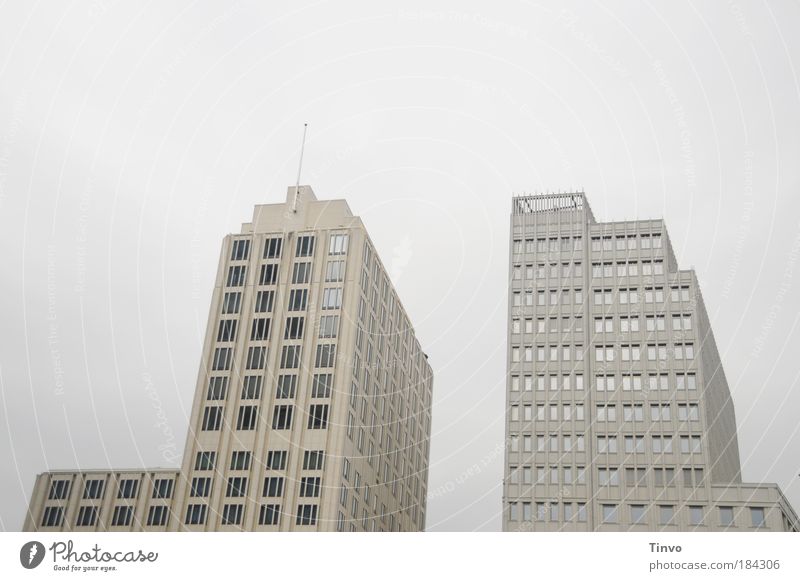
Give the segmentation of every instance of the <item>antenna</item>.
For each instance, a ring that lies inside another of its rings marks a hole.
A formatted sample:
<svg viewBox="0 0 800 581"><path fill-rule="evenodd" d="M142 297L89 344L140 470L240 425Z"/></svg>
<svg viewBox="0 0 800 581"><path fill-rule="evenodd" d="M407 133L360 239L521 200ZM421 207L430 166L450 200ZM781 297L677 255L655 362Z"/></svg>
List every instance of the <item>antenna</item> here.
<svg viewBox="0 0 800 581"><path fill-rule="evenodd" d="M303 158L304 148L306 137L307 127L308 123L304 123L304 128L299 161L296 183L295 192L292 208L292 212L296 213L297 209L297 205L299 194L300 177L301 173Z"/></svg>

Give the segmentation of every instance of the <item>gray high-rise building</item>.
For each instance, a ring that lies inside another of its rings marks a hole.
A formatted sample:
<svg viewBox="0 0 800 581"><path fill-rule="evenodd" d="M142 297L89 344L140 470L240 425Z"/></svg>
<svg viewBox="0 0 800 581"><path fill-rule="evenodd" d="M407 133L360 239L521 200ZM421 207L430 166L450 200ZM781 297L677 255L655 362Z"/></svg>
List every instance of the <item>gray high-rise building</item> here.
<svg viewBox="0 0 800 581"><path fill-rule="evenodd" d="M23 530L178 531L256 530L261 531L421 531L425 526L433 374L407 315L362 223L343 200L318 201L309 186L289 187L286 203L256 206L252 221L223 240L182 466L178 469L51 471L38 475Z"/></svg>
<svg viewBox="0 0 800 581"><path fill-rule="evenodd" d="M797 516L777 485L742 483L733 403L694 270L679 270L663 220L646 220L597 223L583 193L513 197L511 212L506 450L503 496L503 531L613 531L640 530L687 531L753 530L798 531Z"/></svg>

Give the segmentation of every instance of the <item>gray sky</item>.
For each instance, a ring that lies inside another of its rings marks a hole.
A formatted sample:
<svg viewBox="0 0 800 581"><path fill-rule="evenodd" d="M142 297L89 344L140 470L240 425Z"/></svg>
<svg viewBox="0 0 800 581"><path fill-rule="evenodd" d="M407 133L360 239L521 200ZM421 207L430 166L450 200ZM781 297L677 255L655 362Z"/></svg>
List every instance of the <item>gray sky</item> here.
<svg viewBox="0 0 800 581"><path fill-rule="evenodd" d="M171 466L181 456L221 238L250 218L254 204L282 201L294 177L303 122L310 122L303 177L321 199L344 197L363 219L392 276L435 371L428 528L434 530L500 530L508 219L511 193L583 188L599 220L665 217L680 265L696 268L735 400L744 479L778 483L800 510L800 380L797 362L800 345L800 86L798 79L800 5L796 2L541 2L407 1L403 10L374 2L10 2L0 5L0 285L0 466L0 529L19 530L36 473L52 468Z"/></svg>

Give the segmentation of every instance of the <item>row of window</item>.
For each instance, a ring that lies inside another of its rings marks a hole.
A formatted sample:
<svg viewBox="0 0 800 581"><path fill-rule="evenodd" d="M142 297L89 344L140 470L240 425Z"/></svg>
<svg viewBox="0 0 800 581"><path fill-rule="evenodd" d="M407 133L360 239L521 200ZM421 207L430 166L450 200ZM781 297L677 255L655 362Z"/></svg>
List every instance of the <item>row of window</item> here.
<svg viewBox="0 0 800 581"><path fill-rule="evenodd" d="M584 466L543 465L531 466L510 465L508 484L537 485L581 485L586 483L586 470ZM624 475L625 486L630 487L648 486L647 474L649 469L642 467L617 467L611 468L597 467L597 480L601 486L620 486L621 475ZM653 486L661 488L677 486L675 467L658 467L650 468ZM684 488L695 488L703 484L704 472L702 467L685 467L680 469L682 476L682 484Z"/></svg>
<svg viewBox="0 0 800 581"><path fill-rule="evenodd" d="M296 374L280 374L277 379L274 393L276 399L292 399L296 397L298 377ZM317 373L312 376L311 393L311 398L315 399L328 398L332 395L333 375L329 373ZM248 376L244 377L241 390L241 400L255 400L261 398L263 376ZM206 399L210 401L227 399L228 376L212 376L209 381Z"/></svg>
<svg viewBox="0 0 800 581"><path fill-rule="evenodd" d="M305 317L298 316L294 317L286 317L283 336L284 340L303 339L305 327ZM319 318L317 329L319 338L336 338L338 333L339 315L324 315ZM220 319L217 334L217 343L236 342L238 319ZM269 340L271 318L257 317L252 320L250 336L250 341L264 341Z"/></svg>
<svg viewBox="0 0 800 581"><path fill-rule="evenodd" d="M259 419L259 405L243 405L239 407L236 422L236 429L247 431L256 429ZM271 429L280 430L292 430L295 405L275 405L273 411ZM211 405L204 408L201 426L202 431L217 431L221 429L224 416L224 406L215 406ZM307 425L307 429L326 429L328 425L329 404L311 404L309 409Z"/></svg>
<svg viewBox="0 0 800 581"><path fill-rule="evenodd" d="M702 447L701 436L697 435L650 435L651 449L652 454L673 453L673 439L678 439L681 453L702 453ZM618 453L618 439L624 440L624 453L645 453L645 436L628 435L620 437L613 435L597 435L597 453Z"/></svg>
<svg viewBox="0 0 800 581"><path fill-rule="evenodd" d="M105 479L85 479L82 497L84 499L103 499L105 490ZM71 480L61 479L51 481L48 496L49 500L60 500L67 499L69 495ZM122 479L118 481L117 498L124 499L136 498L139 488L140 479ZM154 479L153 484L152 498L171 498L173 489L174 479Z"/></svg>
<svg viewBox="0 0 800 581"><path fill-rule="evenodd" d="M650 261L602 262L592 263L591 274L592 278L633 277L637 276L641 273L644 276L664 275L664 262L660 260Z"/></svg>
<svg viewBox="0 0 800 581"><path fill-rule="evenodd" d="M571 390L573 382L577 391L583 390L583 374L565 374L560 375L554 374L547 375L539 374L535 375L512 375L510 387L512 392L527 391L537 391L545 391L548 386L550 391L565 390ZM644 383L651 390L670 390L670 373L651 373L645 376L639 373L622 374L621 386L623 391L641 391ZM678 390L697 390L696 373L674 373L674 387ZM595 376L595 387L597 391L614 391L619 384L616 375L607 373Z"/></svg>
<svg viewBox="0 0 800 581"><path fill-rule="evenodd" d="M299 504L294 516L296 525L316 525L318 518L318 504ZM244 504L227 504L223 506L220 525L241 525L244 515ZM280 504L264 504L260 506L258 525L278 525L282 513ZM205 524L208 510L207 504L189 504L184 521L186 525L201 525Z"/></svg>
<svg viewBox="0 0 800 581"><path fill-rule="evenodd" d="M295 369L300 367L302 345L284 345L281 352L280 363L280 369ZM263 370L266 364L267 346L249 346L245 362L245 370ZM336 344L317 344L314 366L318 368L334 367L335 362ZM217 347L214 352L211 367L211 371L227 371L231 369L233 347Z"/></svg>
<svg viewBox="0 0 800 581"><path fill-rule="evenodd" d="M345 234L331 234L329 240L328 255L343 255L347 253L349 236ZM308 257L313 255L315 235L302 235L297 237L295 252L295 257ZM249 238L245 239L235 239L232 244L231 259L235 261L248 260L251 242ZM281 257L282 238L266 238L262 259L275 259Z"/></svg>
<svg viewBox="0 0 800 581"><path fill-rule="evenodd" d="M530 238L524 240L518 239L513 240L513 250L514 254L539 252L566 252L579 251L583 249L583 239L579 236L573 237L561 236L563 237L540 238L536 239Z"/></svg>
<svg viewBox="0 0 800 581"><path fill-rule="evenodd" d="M249 479L245 476L232 476L227 479L225 491L225 498L247 497ZM263 480L262 497L283 497L286 479L282 476L269 476ZM199 476L191 479L190 496L197 498L208 498L211 494L213 477ZM321 490L321 478L317 476L304 476L300 478L299 497L319 497Z"/></svg>
<svg viewBox="0 0 800 581"><path fill-rule="evenodd" d="M63 506L47 506L44 510L41 523L41 527L56 527L63 525L65 510ZM149 508L146 521L146 526L166 526L169 514L169 505L154 505ZM76 516L75 525L80 527L89 526L94 526L97 522L100 512L99 506L81 506ZM112 516L111 526L131 526L134 512L134 506L115 506Z"/></svg>

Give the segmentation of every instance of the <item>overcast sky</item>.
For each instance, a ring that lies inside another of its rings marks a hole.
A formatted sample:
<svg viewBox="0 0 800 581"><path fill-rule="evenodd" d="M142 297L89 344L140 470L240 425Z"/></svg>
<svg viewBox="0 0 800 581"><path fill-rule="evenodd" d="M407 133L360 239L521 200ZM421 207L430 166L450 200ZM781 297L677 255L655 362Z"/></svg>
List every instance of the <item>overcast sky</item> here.
<svg viewBox="0 0 800 581"><path fill-rule="evenodd" d="M0 389L0 529L20 530L36 473L51 468L176 466L182 453L221 238L250 219L254 204L280 202L294 181L303 121L310 124L302 179L323 199L343 197L363 219L412 319L435 372L428 526L429 530L500 530L508 230L511 193L584 189L599 220L665 217L680 266L697 271L735 402L744 480L777 482L800 510L800 366L800 80L800 5L796 1L660 2L546 2L404 1L400 9L376 2L37 2L11 0L0 5Z"/></svg>

